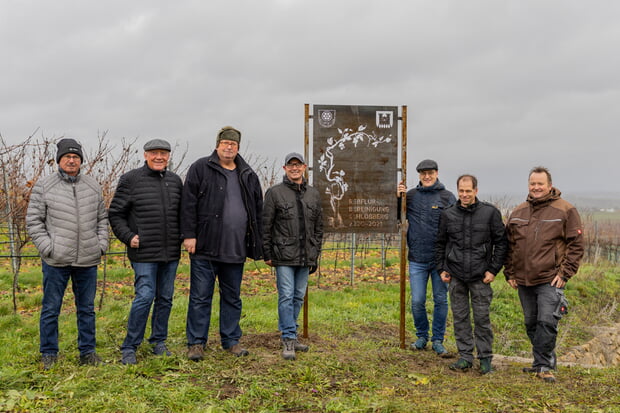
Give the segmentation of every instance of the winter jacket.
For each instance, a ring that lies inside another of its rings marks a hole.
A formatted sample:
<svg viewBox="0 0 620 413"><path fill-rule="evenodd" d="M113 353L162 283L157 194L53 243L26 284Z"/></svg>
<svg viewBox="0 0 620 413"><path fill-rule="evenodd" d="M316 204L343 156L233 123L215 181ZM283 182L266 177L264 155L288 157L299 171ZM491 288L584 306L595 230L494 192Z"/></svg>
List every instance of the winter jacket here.
<svg viewBox="0 0 620 413"><path fill-rule="evenodd" d="M509 252L504 271L507 279L515 279L518 285L532 286L551 282L557 274L567 281L577 272L584 250L583 229L580 217L575 207L561 198L561 192L553 187L550 194L540 199L535 199L528 196L527 201L516 207L511 214L507 224L507 233L509 245Z"/></svg>
<svg viewBox="0 0 620 413"><path fill-rule="evenodd" d="M285 176L282 183L275 185L266 192L263 213L263 245L264 257L266 261L271 260L273 265L302 266L316 266L318 256L320 252L323 234L323 228L321 202L319 191L308 185L304 179L303 184L297 184L291 181Z"/></svg>
<svg viewBox="0 0 620 413"><path fill-rule="evenodd" d="M187 174L183 189L182 202L183 207L181 217L183 239L196 238L196 255L206 257L217 261L223 225L222 218L226 192L226 177L220 163L216 150L210 156L201 158L192 164ZM262 247L262 216L263 200L261 186L257 175L241 156L237 154L235 161L248 221L247 231L245 236L247 257L257 260L263 258Z"/></svg>
<svg viewBox="0 0 620 413"><path fill-rule="evenodd" d="M160 172L150 169L146 164L142 167L133 170L121 176L108 212L110 224L114 233L119 240L127 245L127 254L130 260L136 262L167 262L179 259L181 242L180 229L180 221L181 199L183 184L181 178L173 172L165 170ZM139 248L130 248L130 242L135 235L139 235Z"/></svg>
<svg viewBox="0 0 620 413"><path fill-rule="evenodd" d="M101 188L93 177L78 174L75 178L75 182L71 182L70 178L59 171L38 180L32 191L28 207L26 219L27 230L42 259L50 266L61 267L67 266L88 267L97 265L108 246L108 222Z"/></svg>
<svg viewBox="0 0 620 413"><path fill-rule="evenodd" d="M435 259L435 244L441 211L455 203L456 199L454 195L449 191L445 187L438 179L432 187L424 187L421 183L415 188L408 191L406 198L406 217L408 222L407 243L409 249L408 254L408 260L420 263L432 263ZM400 204L398 210L400 214Z"/></svg>
<svg viewBox="0 0 620 413"><path fill-rule="evenodd" d="M505 230L500 211L491 204L476 199L475 203L464 208L459 201L442 212L436 244L436 260L438 272L446 271L452 276L466 282L482 280L487 271L497 276L503 265L507 254L507 242Z"/></svg>

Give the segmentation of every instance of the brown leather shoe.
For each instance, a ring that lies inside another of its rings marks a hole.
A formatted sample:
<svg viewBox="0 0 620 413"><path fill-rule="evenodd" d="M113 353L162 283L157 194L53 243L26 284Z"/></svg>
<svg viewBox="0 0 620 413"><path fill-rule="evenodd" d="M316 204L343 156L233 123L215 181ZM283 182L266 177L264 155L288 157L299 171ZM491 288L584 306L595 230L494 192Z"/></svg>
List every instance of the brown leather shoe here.
<svg viewBox="0 0 620 413"><path fill-rule="evenodd" d="M193 361L201 361L204 357L204 345L202 344L195 344L188 347L188 352L187 354L189 359Z"/></svg>
<svg viewBox="0 0 620 413"><path fill-rule="evenodd" d="M554 383L556 380L552 371L542 371L537 373L536 372L536 377L541 379L545 381L545 382Z"/></svg>
<svg viewBox="0 0 620 413"><path fill-rule="evenodd" d="M249 351L247 349L243 348L238 343L227 349L225 350L227 351L234 355L238 357L244 356L248 356L249 355Z"/></svg>

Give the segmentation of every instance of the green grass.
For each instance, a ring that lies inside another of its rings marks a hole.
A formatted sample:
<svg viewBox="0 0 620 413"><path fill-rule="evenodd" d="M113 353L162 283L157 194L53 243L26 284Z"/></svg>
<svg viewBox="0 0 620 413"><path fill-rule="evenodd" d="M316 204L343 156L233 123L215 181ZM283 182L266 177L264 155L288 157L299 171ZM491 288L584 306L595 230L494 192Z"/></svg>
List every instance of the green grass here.
<svg viewBox="0 0 620 413"><path fill-rule="evenodd" d="M138 351L138 366L122 366L119 347L123 339L132 296L132 272L117 258L108 260L107 284L102 308L97 313L98 351L107 364L99 367L81 367L77 365L76 325L72 293L67 292L60 320L60 360L50 372L41 370L38 353L38 322L40 306L40 269L35 262L26 265L20 279L19 314L12 314L11 275L0 271L0 411L111 412L279 411L388 412L509 412L535 411L560 412L616 412L620 403L620 366L597 369L560 367L556 385L548 385L520 372L523 363L508 361L495 363L496 372L482 377L474 370L466 373L452 372L447 366L456 359L439 359L430 351L413 352L399 348L399 289L397 268L389 268L386 282L376 262L370 262L357 272L354 285L350 286L346 266L335 272L326 264L320 282L313 276L309 293L309 337L303 340L311 346L310 352L300 354L295 362L284 361L280 356L275 279L263 264L247 264L243 288L244 307L241 325L244 332L242 343L252 351L249 357L235 358L220 350L217 330L219 301L216 294L209 347L204 362L190 362L185 356L185 320L188 298L188 268L186 263L180 266L169 330L169 346L175 355L167 358L153 357L145 344ZM620 294L620 270L616 267L595 267L586 265L568 285L567 292L571 307L569 315L561 322L558 355L592 338L596 326L620 321L617 299ZM495 334L494 352L501 355L529 357L530 348L522 324L522 315L516 293L499 276L493 285L492 321ZM412 324L407 290L407 345L412 339ZM455 346L449 319L446 346L454 353Z"/></svg>

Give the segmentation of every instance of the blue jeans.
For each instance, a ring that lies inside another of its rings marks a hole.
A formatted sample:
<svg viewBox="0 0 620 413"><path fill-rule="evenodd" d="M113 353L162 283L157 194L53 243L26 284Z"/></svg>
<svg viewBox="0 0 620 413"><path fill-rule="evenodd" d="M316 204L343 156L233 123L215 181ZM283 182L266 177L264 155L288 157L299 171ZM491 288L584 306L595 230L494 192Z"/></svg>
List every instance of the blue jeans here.
<svg viewBox="0 0 620 413"><path fill-rule="evenodd" d="M443 342L445 333L448 310L448 285L442 281L433 263L421 263L409 261L409 268L411 295L412 298L411 307L417 337L428 339L429 324L426 309L426 303L427 285L430 277L432 285L434 307L432 327L432 334L431 341L438 341Z"/></svg>
<svg viewBox="0 0 620 413"><path fill-rule="evenodd" d="M149 263L137 262L131 262L135 275L134 287L135 291L135 297L132 303L127 326L127 334L120 350L136 350L143 340L147 322L151 307L154 302L151 320L151 336L148 341L153 344L163 342L168 338L168 322L172 306L174 286L178 264L178 260L167 262L153 262Z"/></svg>
<svg viewBox="0 0 620 413"><path fill-rule="evenodd" d="M279 320L278 327L282 334L282 339L296 339L298 326L297 321L301 308L303 304L307 286L309 273L309 267L305 266L276 266L276 275L278 294L278 312Z"/></svg>
<svg viewBox="0 0 620 413"><path fill-rule="evenodd" d="M239 324L242 308L242 301L240 297L240 291L243 274L243 263L235 264L191 258L190 279L190 291L186 329L188 346L207 343L211 317L212 303L216 277L218 278L220 294L220 331L221 345L225 350L239 343L242 333Z"/></svg>
<svg viewBox="0 0 620 413"><path fill-rule="evenodd" d="M526 331L533 348L533 362L532 367L540 371L544 371L555 370L557 361L555 351L558 324L559 320L553 314L560 300L559 289L549 283L533 286L518 286L518 292L524 315Z"/></svg>
<svg viewBox="0 0 620 413"><path fill-rule="evenodd" d="M64 295L69 279L71 279L77 313L78 341L78 349L81 355L86 355L95 351L96 343L96 335L94 301L96 292L97 278L97 266L85 267L68 266L64 267L55 267L42 262L43 282L43 297L40 321L40 352L44 355L55 355L59 352L58 341L58 319L62 304Z"/></svg>

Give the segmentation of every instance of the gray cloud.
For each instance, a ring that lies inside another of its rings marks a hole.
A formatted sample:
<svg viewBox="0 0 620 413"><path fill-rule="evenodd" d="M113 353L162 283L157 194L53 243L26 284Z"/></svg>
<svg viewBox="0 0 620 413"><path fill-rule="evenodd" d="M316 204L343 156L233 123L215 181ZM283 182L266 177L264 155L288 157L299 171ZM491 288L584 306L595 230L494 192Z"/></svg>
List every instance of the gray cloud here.
<svg viewBox="0 0 620 413"><path fill-rule="evenodd" d="M288 151L303 149L303 103L330 104L408 105L409 115L409 186L417 183L413 168L419 159L430 157L440 161L440 177L453 189L456 176L464 171L478 174L482 192L524 193L527 172L532 165L543 164L551 168L557 184L564 191L618 191L616 158L620 113L620 27L620 3L613 1L412 1L244 1L218 2L184 1L89 2L77 1L4 2L0 16L0 45L5 55L0 86L0 132L10 143L25 139L38 125L46 136L79 135L85 144L96 139L98 131L109 130L109 139L161 136L189 144L191 161L213 150L215 132L224 124L233 124L244 132L244 150L279 160ZM596 170L596 177L584 173L584 168Z"/></svg>

